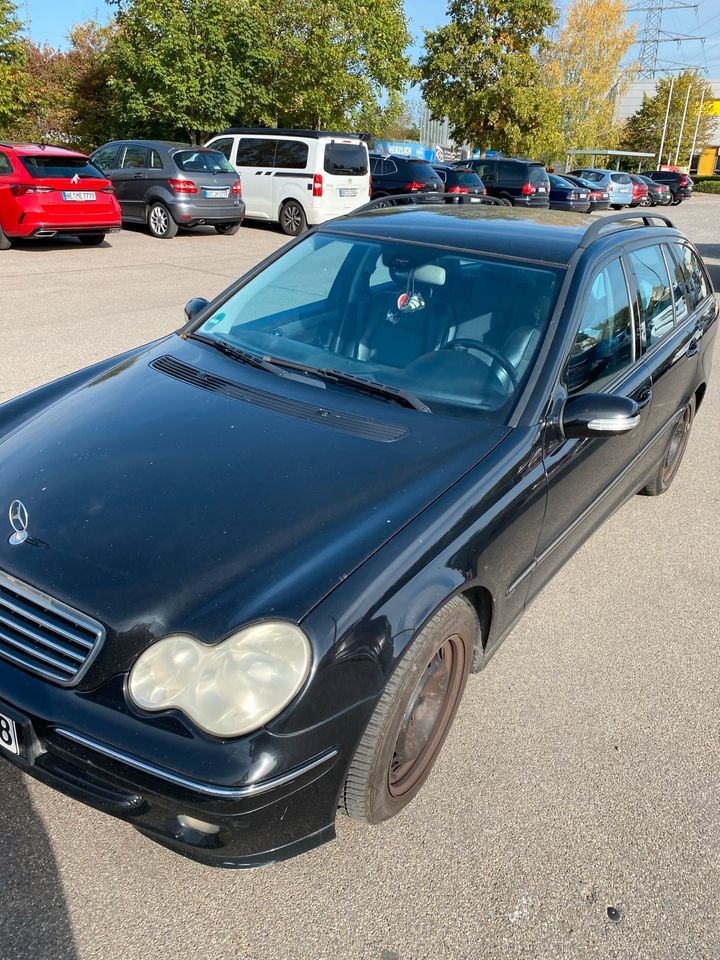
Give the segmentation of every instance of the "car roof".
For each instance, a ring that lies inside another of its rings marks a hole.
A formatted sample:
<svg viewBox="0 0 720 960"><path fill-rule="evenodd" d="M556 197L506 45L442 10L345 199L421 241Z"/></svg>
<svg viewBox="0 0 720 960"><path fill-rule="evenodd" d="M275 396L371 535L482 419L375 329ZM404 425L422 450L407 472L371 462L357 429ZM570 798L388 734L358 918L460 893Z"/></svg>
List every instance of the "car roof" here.
<svg viewBox="0 0 720 960"><path fill-rule="evenodd" d="M52 145L35 143L13 143L1 142L0 146L13 151L19 156L32 155L43 155L61 157L80 157L85 158L87 155L78 151Z"/></svg>
<svg viewBox="0 0 720 960"><path fill-rule="evenodd" d="M237 127L230 127L222 131L218 136L229 134L247 134L267 136L271 137L286 136L300 137L314 139L334 138L351 139L359 141L364 140L364 135L342 131L326 130L315 130L292 128Z"/></svg>
<svg viewBox="0 0 720 960"><path fill-rule="evenodd" d="M461 172L466 169L466 172L474 173L471 168L465 168L455 165L443 163L431 163L434 169L440 169L449 172Z"/></svg>
<svg viewBox="0 0 720 960"><path fill-rule="evenodd" d="M199 150L212 149L197 145L193 145L188 143L160 140L125 138L104 143L99 149L115 146L126 145L136 145L160 149L191 149Z"/></svg>
<svg viewBox="0 0 720 960"><path fill-rule="evenodd" d="M328 221L316 228L319 232L413 243L467 252L482 253L545 264L566 267L579 247L596 246L601 252L638 229L638 222L654 214L630 214L624 217L593 219L589 225L587 215L552 211L465 204L459 205L420 203L387 208L366 209ZM661 214L656 219L668 221L662 226L646 223L641 233L649 239L682 237L681 233ZM606 233L603 229L604 223L610 228Z"/></svg>

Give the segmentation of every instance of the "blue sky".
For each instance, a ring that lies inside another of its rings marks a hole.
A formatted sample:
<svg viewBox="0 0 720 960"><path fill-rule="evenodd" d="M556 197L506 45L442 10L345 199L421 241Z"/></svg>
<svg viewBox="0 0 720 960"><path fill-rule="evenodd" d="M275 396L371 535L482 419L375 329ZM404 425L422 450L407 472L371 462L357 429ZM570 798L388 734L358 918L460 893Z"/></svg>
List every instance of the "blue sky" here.
<svg viewBox="0 0 720 960"><path fill-rule="evenodd" d="M678 65L686 64L707 67L712 79L720 78L720 7L717 0L697 0L697 9L667 11L662 24L665 30L685 34L701 34L707 37L704 47L700 42L664 43L661 47L661 57ZM104 0L15 0L23 17L27 8L30 20L32 37L36 42L62 45L69 29L74 23L94 17L103 20L109 17L110 9ZM405 0L406 10L410 18L412 31L417 43L422 44L422 29L435 27L445 19L446 0Z"/></svg>

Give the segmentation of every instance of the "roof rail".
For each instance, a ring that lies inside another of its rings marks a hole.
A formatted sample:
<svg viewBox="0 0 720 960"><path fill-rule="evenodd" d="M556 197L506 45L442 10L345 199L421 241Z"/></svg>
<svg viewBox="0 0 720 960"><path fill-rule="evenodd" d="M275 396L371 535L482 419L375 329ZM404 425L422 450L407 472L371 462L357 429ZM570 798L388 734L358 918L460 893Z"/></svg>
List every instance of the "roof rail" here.
<svg viewBox="0 0 720 960"><path fill-rule="evenodd" d="M426 200L421 193L410 194L406 193L400 193L376 198L348 212L347 216L375 209L381 209L387 207L410 206L427 206L436 205L447 206L446 194L434 194ZM459 204L470 204L479 203L488 205L509 206L500 199L488 196L472 196L468 194L453 194L453 199L457 199Z"/></svg>
<svg viewBox="0 0 720 960"><path fill-rule="evenodd" d="M315 130L296 128L249 127L248 127L227 127L218 135L231 134L250 134L276 137L281 136L294 136L309 139L317 139L329 137L361 140L367 137L367 134L362 134L332 130Z"/></svg>
<svg viewBox="0 0 720 960"><path fill-rule="evenodd" d="M651 221L656 220L663 221L667 227L675 229L675 224L668 216L658 213L654 213L627 211L621 211L595 220L587 229L580 244L579 249L586 248L595 241L606 226L628 220L642 220L645 227L649 227L653 225Z"/></svg>

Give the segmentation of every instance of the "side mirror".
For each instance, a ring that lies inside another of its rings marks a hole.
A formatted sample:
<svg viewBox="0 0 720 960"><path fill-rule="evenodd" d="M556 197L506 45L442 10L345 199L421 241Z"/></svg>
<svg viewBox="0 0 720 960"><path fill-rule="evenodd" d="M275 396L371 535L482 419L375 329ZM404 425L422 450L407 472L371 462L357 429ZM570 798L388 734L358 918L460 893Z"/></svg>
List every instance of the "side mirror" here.
<svg viewBox="0 0 720 960"><path fill-rule="evenodd" d="M567 400L561 417L563 432L567 438L605 437L622 435L634 429L640 421L639 406L634 400L625 397L603 394L582 394Z"/></svg>
<svg viewBox="0 0 720 960"><path fill-rule="evenodd" d="M192 299L186 304L184 309L185 315L188 321L192 320L208 305L209 301L204 298L198 297Z"/></svg>

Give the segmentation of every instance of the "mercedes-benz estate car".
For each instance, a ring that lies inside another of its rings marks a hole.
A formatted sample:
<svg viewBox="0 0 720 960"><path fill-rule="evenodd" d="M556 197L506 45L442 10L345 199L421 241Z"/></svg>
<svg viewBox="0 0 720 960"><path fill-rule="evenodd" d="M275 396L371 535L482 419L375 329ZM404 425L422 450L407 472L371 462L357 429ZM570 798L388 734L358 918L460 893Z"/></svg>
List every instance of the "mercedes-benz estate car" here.
<svg viewBox="0 0 720 960"><path fill-rule="evenodd" d="M425 781L458 709L469 674L483 669L541 588L604 520L634 493L661 494L674 481L708 382L719 309L697 249L665 217L624 213L590 222L581 215L446 204L362 210L313 229L264 261L210 302L194 299L178 331L0 404L0 758L71 796L129 822L153 841L211 865L241 867L275 862L333 838L338 812L371 824L390 818L410 802Z"/></svg>

